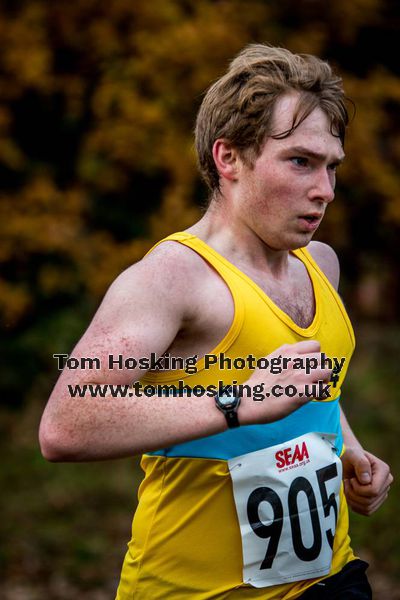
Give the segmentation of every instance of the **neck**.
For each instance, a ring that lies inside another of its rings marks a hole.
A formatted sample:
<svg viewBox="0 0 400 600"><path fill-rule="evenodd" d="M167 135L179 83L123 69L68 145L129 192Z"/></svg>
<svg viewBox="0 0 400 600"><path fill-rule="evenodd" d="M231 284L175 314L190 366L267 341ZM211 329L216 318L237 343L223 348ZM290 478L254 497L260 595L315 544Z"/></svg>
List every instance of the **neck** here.
<svg viewBox="0 0 400 600"><path fill-rule="evenodd" d="M189 228L188 232L194 234L235 264L240 265L246 265L250 268L266 270L277 277L286 273L288 266L289 251L273 249L242 221L237 218L228 202L222 197L212 201L204 216L193 226Z"/></svg>

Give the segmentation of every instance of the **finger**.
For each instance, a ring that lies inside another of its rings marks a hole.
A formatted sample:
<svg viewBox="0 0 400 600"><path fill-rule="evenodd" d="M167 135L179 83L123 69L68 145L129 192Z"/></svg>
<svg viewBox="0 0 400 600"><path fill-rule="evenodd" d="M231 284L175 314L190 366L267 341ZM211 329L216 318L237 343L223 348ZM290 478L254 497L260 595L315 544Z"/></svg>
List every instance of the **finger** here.
<svg viewBox="0 0 400 600"><path fill-rule="evenodd" d="M358 514L365 516L370 516L370 511L364 507L362 506L360 506L353 502L354 503L348 503L352 511Z"/></svg>
<svg viewBox="0 0 400 600"><path fill-rule="evenodd" d="M356 503L360 506L366 507L381 503L385 500L388 495L388 490L383 491L382 493L376 496L367 498L354 493L351 487L347 489L346 496L348 502Z"/></svg>
<svg viewBox="0 0 400 600"><path fill-rule="evenodd" d="M348 503L352 510L362 515L369 516L375 512L385 501L387 497L387 494L374 502L366 505L351 499Z"/></svg>
<svg viewBox="0 0 400 600"><path fill-rule="evenodd" d="M363 453L360 453L355 456L353 463L353 466L356 477L358 481L361 485L372 483L372 468L371 463L367 456Z"/></svg>
<svg viewBox="0 0 400 600"><path fill-rule="evenodd" d="M286 347L299 354L318 353L320 352L320 343L315 340L309 340L305 341L301 341Z"/></svg>
<svg viewBox="0 0 400 600"><path fill-rule="evenodd" d="M372 484L363 484L359 482L357 478L354 477L349 480L349 484L353 493L358 496L368 498L372 498L378 494L379 490L373 488Z"/></svg>
<svg viewBox="0 0 400 600"><path fill-rule="evenodd" d="M363 497L355 494L350 490L346 495L348 502L354 502L361 506L367 507L382 503L388 495L388 490L382 493L375 497L369 498Z"/></svg>
<svg viewBox="0 0 400 600"><path fill-rule="evenodd" d="M318 383L318 381L329 382L331 378L332 373L332 369L326 369L318 368L313 371L313 381L314 383Z"/></svg>
<svg viewBox="0 0 400 600"><path fill-rule="evenodd" d="M305 359L312 368L314 370L317 368L321 368L322 359L321 357L321 353L319 352L313 352L311 353L307 353L307 355L302 359Z"/></svg>
<svg viewBox="0 0 400 600"><path fill-rule="evenodd" d="M368 509L368 515L370 515L372 514L380 508L387 499L388 498L388 494L386 494L375 503L371 505Z"/></svg>
<svg viewBox="0 0 400 600"><path fill-rule="evenodd" d="M392 485L393 481L394 480L392 475L389 472L386 479L381 486L381 489L387 489ZM374 479L373 478L372 486L375 487Z"/></svg>
<svg viewBox="0 0 400 600"><path fill-rule="evenodd" d="M384 480L386 476L390 474L390 469L389 465L366 450L365 453L369 460L371 464L373 477L379 479Z"/></svg>
<svg viewBox="0 0 400 600"><path fill-rule="evenodd" d="M379 502L384 501L382 500L388 496L389 489L382 490L381 494L377 494L374 496L362 496L359 494L355 493L350 484L345 488L345 492L347 500L352 502L356 502L362 506L368 506L374 504L375 502Z"/></svg>
<svg viewBox="0 0 400 600"><path fill-rule="evenodd" d="M373 468L372 476L372 480L370 484L366 485L361 484L353 477L351 481L353 489L358 493L362 495L377 495L387 491L393 481L392 475L389 472L386 476L386 478L382 479L381 476L377 477ZM367 493L363 494L363 489Z"/></svg>
<svg viewBox="0 0 400 600"><path fill-rule="evenodd" d="M379 463L375 462L372 462L372 483L377 487L385 485L386 481L389 481L389 478L392 477L390 470L387 464L380 460Z"/></svg>
<svg viewBox="0 0 400 600"><path fill-rule="evenodd" d="M360 485L354 478L348 482L346 489L349 496L356 498L360 501L366 502L370 502L377 498L387 495L390 489L389 478L386 483L386 484L378 489L374 489L373 485Z"/></svg>

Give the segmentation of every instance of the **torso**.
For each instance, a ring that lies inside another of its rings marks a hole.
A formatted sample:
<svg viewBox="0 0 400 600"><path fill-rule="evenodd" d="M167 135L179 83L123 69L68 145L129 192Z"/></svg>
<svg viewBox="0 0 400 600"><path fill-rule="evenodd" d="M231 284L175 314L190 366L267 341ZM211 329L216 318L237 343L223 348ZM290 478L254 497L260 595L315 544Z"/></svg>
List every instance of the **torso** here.
<svg viewBox="0 0 400 600"><path fill-rule="evenodd" d="M166 448L145 456L142 464L146 474L134 527L133 537L123 577L128 593L121 598L131 597L131 589L143 590L151 578L160 599L179 589L181 580L192 597L207 597L202 588L204 580L196 567L200 564L217 565L214 581L206 581L208 597L249 597L257 598L296 597L303 588L285 583L279 589L251 588L242 585L243 548L236 522L237 514L232 493L232 481L227 461L237 456L246 455L280 444L285 448L293 438L316 431L322 431L336 435L340 430L338 396L322 408L320 403L310 402L296 416L252 428L245 427ZM161 255L155 258L165 269L170 268L174 277L168 280L175 293L173 298L185 322L169 349L172 354L182 356L203 355L216 347L230 328L234 314L233 300L226 285L231 285L238 308L235 316L242 314L237 336L227 340L221 351L232 357L246 356L250 352L263 357L284 343L302 338L302 332L297 332L251 284L235 273L217 257L212 262L209 250L200 253L204 259L187 245L164 241L161 245ZM304 262L291 255L287 276L278 282L262 273L251 271L242 264L234 265L250 278L298 325L307 327L314 321L318 324L315 335L327 353L336 356L351 356L352 344L349 326L337 301L325 279L302 252L296 253ZM347 533L348 520L345 501L342 494L335 543L333 569L338 570L353 557ZM216 366L183 377L191 385L207 385L225 377L222 371ZM175 371L147 378L147 383L177 383L182 376ZM314 294L305 265L310 269L315 287L318 311L314 320ZM160 546L164 549L163 572L157 570L157 550ZM232 371L232 378L246 377L239 368ZM229 566L223 560L225 548L230 548ZM147 561L138 560L147 551ZM200 250L198 241L191 246ZM221 276L209 264L215 265ZM341 449L340 435L337 450ZM317 320L322 313L326 318Z"/></svg>

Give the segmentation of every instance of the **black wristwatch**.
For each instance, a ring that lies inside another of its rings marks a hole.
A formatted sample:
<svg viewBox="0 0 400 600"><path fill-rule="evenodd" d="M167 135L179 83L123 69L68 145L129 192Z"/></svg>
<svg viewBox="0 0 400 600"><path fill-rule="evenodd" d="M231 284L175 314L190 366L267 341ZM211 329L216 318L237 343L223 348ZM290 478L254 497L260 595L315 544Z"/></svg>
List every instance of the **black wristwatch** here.
<svg viewBox="0 0 400 600"><path fill-rule="evenodd" d="M242 398L232 395L221 395L220 397L217 393L214 397L216 406L225 416L227 422L228 428L235 428L240 426L237 412Z"/></svg>

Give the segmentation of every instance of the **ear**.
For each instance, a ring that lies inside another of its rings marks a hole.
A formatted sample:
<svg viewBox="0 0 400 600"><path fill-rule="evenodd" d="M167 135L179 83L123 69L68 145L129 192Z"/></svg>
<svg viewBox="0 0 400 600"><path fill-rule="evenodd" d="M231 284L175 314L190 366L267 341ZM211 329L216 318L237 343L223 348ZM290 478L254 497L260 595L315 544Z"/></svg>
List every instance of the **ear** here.
<svg viewBox="0 0 400 600"><path fill-rule="evenodd" d="M213 156L216 167L221 178L227 179L231 181L236 181L241 162L237 150L233 147L231 143L226 140L221 138L216 140L213 146Z"/></svg>

